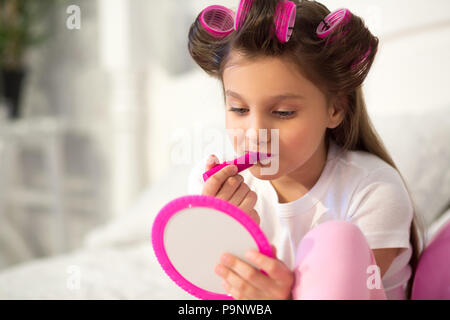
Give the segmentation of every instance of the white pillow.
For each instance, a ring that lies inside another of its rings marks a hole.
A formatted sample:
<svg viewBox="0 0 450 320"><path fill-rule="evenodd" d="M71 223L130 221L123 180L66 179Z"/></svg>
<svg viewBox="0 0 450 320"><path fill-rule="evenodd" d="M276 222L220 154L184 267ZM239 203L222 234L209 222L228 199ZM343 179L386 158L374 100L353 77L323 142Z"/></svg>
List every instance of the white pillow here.
<svg viewBox="0 0 450 320"><path fill-rule="evenodd" d="M429 243L437 233L438 232L448 223L450 223L450 209L448 209L432 223L426 233L427 243Z"/></svg>
<svg viewBox="0 0 450 320"><path fill-rule="evenodd" d="M395 115L378 115L372 117L373 123L401 173L405 179L411 192L418 210L423 217L427 227L440 214L449 200L450 196L450 107L438 109L433 109L422 115L409 114Z"/></svg>

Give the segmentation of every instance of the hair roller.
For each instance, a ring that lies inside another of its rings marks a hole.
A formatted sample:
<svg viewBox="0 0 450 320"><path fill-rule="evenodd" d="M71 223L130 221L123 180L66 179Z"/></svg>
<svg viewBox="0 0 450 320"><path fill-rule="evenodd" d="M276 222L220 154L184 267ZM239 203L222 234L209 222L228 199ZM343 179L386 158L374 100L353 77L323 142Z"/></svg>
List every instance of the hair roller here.
<svg viewBox="0 0 450 320"><path fill-rule="evenodd" d="M348 9L342 8L330 13L321 21L316 30L316 34L321 40L326 39L329 44L337 42L345 37L348 37L351 28L362 27L355 23L351 23L353 15ZM348 51L344 52L342 50L341 54L345 54L348 58L348 62L352 64L349 69L350 73L347 75L348 79L355 79L354 84L359 84L363 82L368 70L367 69L367 65L368 59L372 53L372 45L369 45L369 48L364 51L360 52L356 58L352 58L353 55ZM355 43L354 40L346 39L352 42L345 41L347 42L346 46L354 46L355 48L359 48L358 43Z"/></svg>
<svg viewBox="0 0 450 320"><path fill-rule="evenodd" d="M342 26L345 26L350 20L353 14L347 9L343 8L335 11L326 16L321 22L317 28L316 33L320 39L324 39L330 35L333 31ZM344 35L349 31L347 31L342 35Z"/></svg>
<svg viewBox="0 0 450 320"><path fill-rule="evenodd" d="M200 22L203 28L208 32L215 38L222 38L228 35L234 31L234 12L228 8L218 5L212 5L207 7L201 12L200 17Z"/></svg>
<svg viewBox="0 0 450 320"><path fill-rule="evenodd" d="M296 6L294 2L290 1L283 1L278 3L275 15L275 19L276 33L278 40L283 43L288 42L292 34L294 27L296 16Z"/></svg>
<svg viewBox="0 0 450 320"><path fill-rule="evenodd" d="M245 21L246 18L253 4L253 0L240 0L236 15L234 27L235 30L238 31Z"/></svg>
<svg viewBox="0 0 450 320"><path fill-rule="evenodd" d="M282 0L277 3L276 10L274 18L274 22L276 31L276 36L280 42L284 43L288 42L292 34L294 27L296 16L296 4L291 1ZM241 0L239 4L236 16L234 28L238 32L243 25L248 14L253 4L253 0Z"/></svg>
<svg viewBox="0 0 450 320"><path fill-rule="evenodd" d="M212 76L217 77L219 73L220 63L226 54L228 40L228 36L234 31L234 15L233 11L225 7L217 5L213 5L207 7L200 12L195 21L191 26L189 32L188 50L191 56L198 65L207 73Z"/></svg>

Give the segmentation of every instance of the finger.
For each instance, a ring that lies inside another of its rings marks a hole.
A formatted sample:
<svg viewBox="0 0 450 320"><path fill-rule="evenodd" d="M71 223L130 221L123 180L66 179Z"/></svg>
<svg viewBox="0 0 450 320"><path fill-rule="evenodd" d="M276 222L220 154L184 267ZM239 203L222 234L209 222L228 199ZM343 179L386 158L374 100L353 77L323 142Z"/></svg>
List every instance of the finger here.
<svg viewBox="0 0 450 320"><path fill-rule="evenodd" d="M236 273L234 271L223 265L217 265L216 268L216 273L220 275L227 282L229 286L227 291L237 300L254 299L262 299L264 295L264 291L256 288L250 283L241 277ZM219 269L223 271L218 272Z"/></svg>
<svg viewBox="0 0 450 320"><path fill-rule="evenodd" d="M223 168L210 177L206 182L203 188L203 193L201 194L205 195L216 196L216 195L227 178L228 178L237 174L237 170L238 170L236 165L228 165Z"/></svg>
<svg viewBox="0 0 450 320"><path fill-rule="evenodd" d="M206 167L205 166L205 171L207 171L211 169L217 165L218 163L219 165L219 159L214 155L210 155L207 160Z"/></svg>
<svg viewBox="0 0 450 320"><path fill-rule="evenodd" d="M221 256L221 262L223 265L231 270L253 286L258 289L264 291L270 290L273 286L273 282L266 276L257 269L246 262L228 253L226 253ZM226 279L230 284L234 283L228 279Z"/></svg>
<svg viewBox="0 0 450 320"><path fill-rule="evenodd" d="M247 259L257 267L263 270L268 274L270 278L283 282L289 282L292 276L292 272L289 269L284 263L279 260L275 258L271 258L257 251L253 250L249 250L245 255Z"/></svg>
<svg viewBox="0 0 450 320"><path fill-rule="evenodd" d="M271 245L272 250L273 254L273 257L277 257L277 250L275 246L273 245Z"/></svg>
<svg viewBox="0 0 450 320"><path fill-rule="evenodd" d="M240 186L243 183L244 179L241 175L236 175L229 177L224 183L217 194L216 197L223 199L228 201L233 195Z"/></svg>
<svg viewBox="0 0 450 320"><path fill-rule="evenodd" d="M261 294L261 291L257 290L253 287L249 286L245 288L248 288L242 292L230 285L228 290L229 294L231 294L235 300L266 300L267 298L266 296Z"/></svg>
<svg viewBox="0 0 450 320"><path fill-rule="evenodd" d="M254 209L250 209L247 213L259 226L260 223L260 218L256 210Z"/></svg>
<svg viewBox="0 0 450 320"><path fill-rule="evenodd" d="M221 281L223 282L221 283L223 288L224 288L227 293L227 294L231 294L230 293L231 286L225 279Z"/></svg>
<svg viewBox="0 0 450 320"><path fill-rule="evenodd" d="M230 295L236 300L246 300L243 297L242 293L237 290L239 289L234 288L227 280L223 280L222 282L222 286L223 286L228 295Z"/></svg>
<svg viewBox="0 0 450 320"><path fill-rule="evenodd" d="M242 202L245 198L245 197L250 190L249 186L247 184L243 183L241 183L238 189L237 189L229 200L229 202L239 207Z"/></svg>
<svg viewBox="0 0 450 320"><path fill-rule="evenodd" d="M253 209L257 201L257 196L256 192L255 192L251 190L251 191L248 192L244 199L238 207L247 212L248 212L252 209Z"/></svg>

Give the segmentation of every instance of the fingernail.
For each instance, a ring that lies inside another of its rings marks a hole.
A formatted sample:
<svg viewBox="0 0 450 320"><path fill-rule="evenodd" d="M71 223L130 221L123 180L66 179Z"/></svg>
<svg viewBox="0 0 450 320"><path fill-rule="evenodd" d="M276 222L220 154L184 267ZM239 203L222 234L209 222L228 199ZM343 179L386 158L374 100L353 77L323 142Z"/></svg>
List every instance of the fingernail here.
<svg viewBox="0 0 450 320"><path fill-rule="evenodd" d="M231 165L229 166L233 168L230 169L230 171L232 174L236 174L238 170L237 166L235 165Z"/></svg>

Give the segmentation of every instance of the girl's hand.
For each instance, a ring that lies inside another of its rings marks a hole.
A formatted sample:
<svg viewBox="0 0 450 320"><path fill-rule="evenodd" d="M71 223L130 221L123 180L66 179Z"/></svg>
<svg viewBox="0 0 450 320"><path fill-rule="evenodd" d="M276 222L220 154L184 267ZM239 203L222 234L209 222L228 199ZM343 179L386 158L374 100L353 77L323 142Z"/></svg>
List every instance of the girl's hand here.
<svg viewBox="0 0 450 320"><path fill-rule="evenodd" d="M260 221L259 215L254 208L257 200L257 194L249 188L247 184L243 183L244 179L241 175L237 174L237 167L234 165L228 165L217 172L208 179L203 187L202 195L207 195L216 197L232 203L244 211L259 225ZM219 163L218 158L213 155L209 157L205 170L209 170Z"/></svg>
<svg viewBox="0 0 450 320"><path fill-rule="evenodd" d="M270 258L254 250L247 251L246 257L250 262L259 268L258 269L236 257L230 254L226 253L221 256L221 264L216 266L215 271L218 275L224 279L222 283L226 291L230 294L237 300L288 300L292 299L291 292L294 281L294 274L282 261L275 258ZM263 269L268 275L262 273L258 270ZM273 245L274 256L276 257L276 250Z"/></svg>

